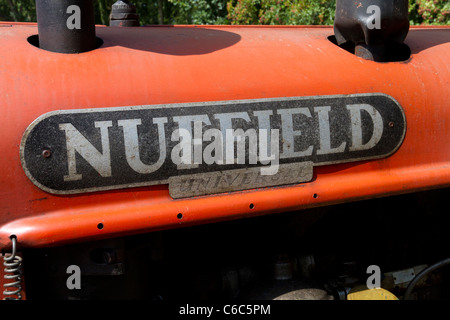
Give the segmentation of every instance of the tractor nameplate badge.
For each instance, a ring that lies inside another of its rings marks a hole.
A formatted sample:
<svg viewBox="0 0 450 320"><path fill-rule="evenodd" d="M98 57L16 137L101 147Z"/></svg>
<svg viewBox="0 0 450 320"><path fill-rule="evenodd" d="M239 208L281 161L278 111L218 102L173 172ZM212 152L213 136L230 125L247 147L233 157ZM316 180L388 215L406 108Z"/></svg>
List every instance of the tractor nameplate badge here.
<svg viewBox="0 0 450 320"><path fill-rule="evenodd" d="M311 180L313 176L313 166L318 166L376 159L388 157L400 147L406 132L406 119L401 106L390 96L379 93L349 95L277 98L250 100L87 109L53 111L40 116L25 130L20 147L21 162L27 176L35 185L49 193L60 194L70 194L163 184L168 184L172 198L180 198L274 186L297 184Z"/></svg>

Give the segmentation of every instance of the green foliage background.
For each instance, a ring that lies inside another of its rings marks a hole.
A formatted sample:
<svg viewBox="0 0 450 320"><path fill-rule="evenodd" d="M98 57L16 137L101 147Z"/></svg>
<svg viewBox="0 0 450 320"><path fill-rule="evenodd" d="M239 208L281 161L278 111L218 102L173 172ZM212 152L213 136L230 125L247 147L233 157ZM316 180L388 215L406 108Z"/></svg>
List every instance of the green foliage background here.
<svg viewBox="0 0 450 320"><path fill-rule="evenodd" d="M142 25L151 24L251 24L284 25L333 24L335 9L335 0L133 0L132 3L136 5ZM423 24L442 25L450 25L450 0L409 0L410 6L410 20L413 25ZM35 0L0 0L0 21L17 21L36 22L35 5ZM114 0L94 0L97 24L109 25L109 13Z"/></svg>

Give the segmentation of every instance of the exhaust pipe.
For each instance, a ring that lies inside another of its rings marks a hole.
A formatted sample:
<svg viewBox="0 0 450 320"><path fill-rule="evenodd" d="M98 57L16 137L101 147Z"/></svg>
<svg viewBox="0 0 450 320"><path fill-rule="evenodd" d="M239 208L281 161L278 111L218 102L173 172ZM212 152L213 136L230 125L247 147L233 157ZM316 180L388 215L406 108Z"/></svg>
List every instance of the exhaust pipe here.
<svg viewBox="0 0 450 320"><path fill-rule="evenodd" d="M95 21L93 0L36 0L36 8L38 28L39 48L46 50L61 53L80 53L92 50L97 47L97 40L95 32Z"/></svg>

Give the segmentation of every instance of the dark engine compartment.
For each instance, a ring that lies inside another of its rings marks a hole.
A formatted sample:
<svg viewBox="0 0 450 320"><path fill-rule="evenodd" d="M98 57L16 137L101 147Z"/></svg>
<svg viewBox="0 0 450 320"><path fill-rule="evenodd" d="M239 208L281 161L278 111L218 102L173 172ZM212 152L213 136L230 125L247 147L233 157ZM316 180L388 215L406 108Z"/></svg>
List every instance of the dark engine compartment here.
<svg viewBox="0 0 450 320"><path fill-rule="evenodd" d="M447 200L450 194L447 188L308 209L303 211L282 213L106 240L42 249L28 249L23 252L26 294L28 300L53 299L146 299L154 301L215 300L227 299L264 300L278 299L287 300L317 300L346 299L349 289L365 284L368 277L367 266L378 265L381 271L381 287L401 298L413 277L404 278L405 270L415 273L434 263L450 256L450 238ZM449 268L444 267L429 274L414 288L412 299L449 299ZM81 289L68 289L66 282L70 274L66 273L68 265L78 265L81 270ZM404 280L395 279L402 275Z"/></svg>

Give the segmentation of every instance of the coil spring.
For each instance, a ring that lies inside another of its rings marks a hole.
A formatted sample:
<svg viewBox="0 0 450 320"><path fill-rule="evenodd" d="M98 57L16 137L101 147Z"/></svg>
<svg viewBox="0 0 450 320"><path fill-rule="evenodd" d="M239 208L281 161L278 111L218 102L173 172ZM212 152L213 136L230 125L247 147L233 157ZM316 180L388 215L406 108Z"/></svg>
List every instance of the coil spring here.
<svg viewBox="0 0 450 320"><path fill-rule="evenodd" d="M17 239L15 236L11 236L10 238L12 242L12 254L5 254L3 258L4 262L3 261L5 275L4 276L5 281L3 285L5 290L3 292L4 300L21 300L22 296L21 294L22 288L21 284L22 266L22 258L16 255L16 251Z"/></svg>

